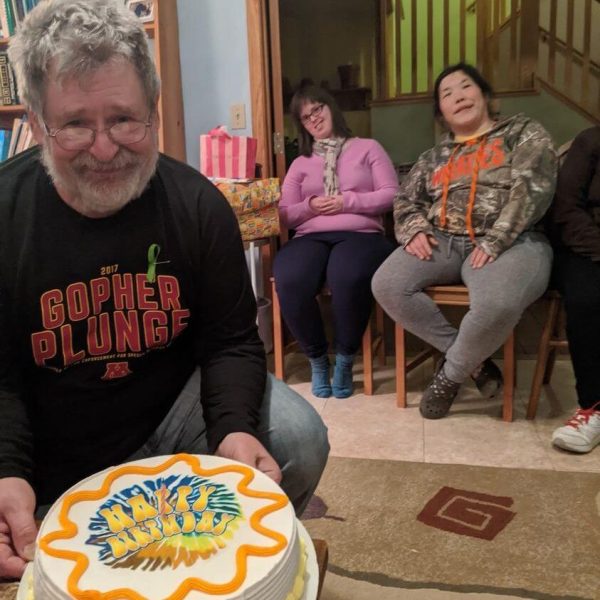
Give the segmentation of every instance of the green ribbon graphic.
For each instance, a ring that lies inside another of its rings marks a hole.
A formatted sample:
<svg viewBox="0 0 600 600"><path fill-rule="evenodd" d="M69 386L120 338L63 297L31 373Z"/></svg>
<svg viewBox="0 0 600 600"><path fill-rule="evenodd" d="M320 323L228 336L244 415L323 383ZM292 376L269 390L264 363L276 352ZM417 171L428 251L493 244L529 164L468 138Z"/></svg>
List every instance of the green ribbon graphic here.
<svg viewBox="0 0 600 600"><path fill-rule="evenodd" d="M156 280L156 265L158 264L157 260L159 256L160 252L160 246L155 243L149 246L147 257L148 258L148 262L147 279L148 283L154 283Z"/></svg>

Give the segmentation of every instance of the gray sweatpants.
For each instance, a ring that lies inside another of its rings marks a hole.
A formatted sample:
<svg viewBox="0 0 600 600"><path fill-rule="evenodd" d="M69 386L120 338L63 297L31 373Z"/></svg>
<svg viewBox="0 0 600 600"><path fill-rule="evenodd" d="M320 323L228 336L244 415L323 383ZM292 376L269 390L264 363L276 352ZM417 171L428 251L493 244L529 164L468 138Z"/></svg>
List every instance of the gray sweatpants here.
<svg viewBox="0 0 600 600"><path fill-rule="evenodd" d="M372 288L374 296L387 313L406 329L446 355L444 371L451 380L461 383L467 379L477 366L502 345L528 306L544 293L548 284L552 259L552 250L545 236L539 233L530 232L520 235L513 245L492 262L479 269L472 269L467 258L475 247L468 236L454 236L435 230L435 236L440 245L433 248L433 257L427 261L418 259L401 248L396 249L381 266L373 277ZM458 330L449 323L438 307L422 289L432 285L450 285L464 283L470 292L470 307Z"/></svg>

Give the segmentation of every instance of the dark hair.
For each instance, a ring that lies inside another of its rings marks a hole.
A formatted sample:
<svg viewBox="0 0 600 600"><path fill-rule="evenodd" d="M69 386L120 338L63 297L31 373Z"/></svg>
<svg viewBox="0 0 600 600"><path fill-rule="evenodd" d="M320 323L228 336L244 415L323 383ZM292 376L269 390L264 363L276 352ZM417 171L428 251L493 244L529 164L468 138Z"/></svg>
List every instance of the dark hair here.
<svg viewBox="0 0 600 600"><path fill-rule="evenodd" d="M342 112L331 94L322 88L315 86L306 86L301 88L293 95L290 105L290 111L298 132L299 140L299 153L304 156L311 156L314 139L301 122L301 112L304 105L309 102L323 104L329 107L332 117L333 135L340 137L351 137L351 131L346 122Z"/></svg>
<svg viewBox="0 0 600 600"><path fill-rule="evenodd" d="M439 90L442 80L447 76L457 71L461 71L471 79L480 89L483 95L487 99L488 109L488 113L490 117L496 116L497 112L492 106L491 103L494 98L494 91L489 83L476 68L469 64L461 62L447 67L438 75L435 81L433 94L434 108L434 115L438 120L443 120L443 116L440 107L439 94Z"/></svg>

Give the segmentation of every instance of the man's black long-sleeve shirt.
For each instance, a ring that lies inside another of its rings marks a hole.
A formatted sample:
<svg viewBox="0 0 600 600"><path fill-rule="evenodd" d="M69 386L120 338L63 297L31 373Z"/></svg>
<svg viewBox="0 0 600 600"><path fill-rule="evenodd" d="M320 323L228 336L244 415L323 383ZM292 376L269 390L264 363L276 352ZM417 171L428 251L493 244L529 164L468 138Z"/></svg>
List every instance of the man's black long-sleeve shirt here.
<svg viewBox="0 0 600 600"><path fill-rule="evenodd" d="M106 467L123 461L145 442L167 413L196 365L201 366L201 396L208 433L209 450L213 451L224 436L236 430L255 434L266 375L264 352L255 326L256 310L235 215L217 189L194 169L161 155L156 172L144 194L110 217L93 219L82 216L62 201L40 162L37 148L22 154L0 167L0 477L19 476L32 481L40 503L50 502L77 480Z"/></svg>

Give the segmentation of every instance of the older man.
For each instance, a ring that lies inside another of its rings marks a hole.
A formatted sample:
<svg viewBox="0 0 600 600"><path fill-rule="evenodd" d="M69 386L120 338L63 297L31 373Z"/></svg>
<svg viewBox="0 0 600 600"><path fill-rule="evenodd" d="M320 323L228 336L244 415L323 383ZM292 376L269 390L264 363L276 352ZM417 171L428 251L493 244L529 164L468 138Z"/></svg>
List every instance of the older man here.
<svg viewBox="0 0 600 600"><path fill-rule="evenodd" d="M265 356L255 325L256 308L248 278L236 220L222 196L198 172L157 152L159 83L143 29L121 0L46 0L30 13L8 49L38 146L0 167L0 577L20 576L32 551L35 506L48 505L72 484L95 471L131 459L178 452L210 452L251 464L278 481L301 512L320 478L328 450L326 430L317 414L305 401L281 383L266 377Z"/></svg>

